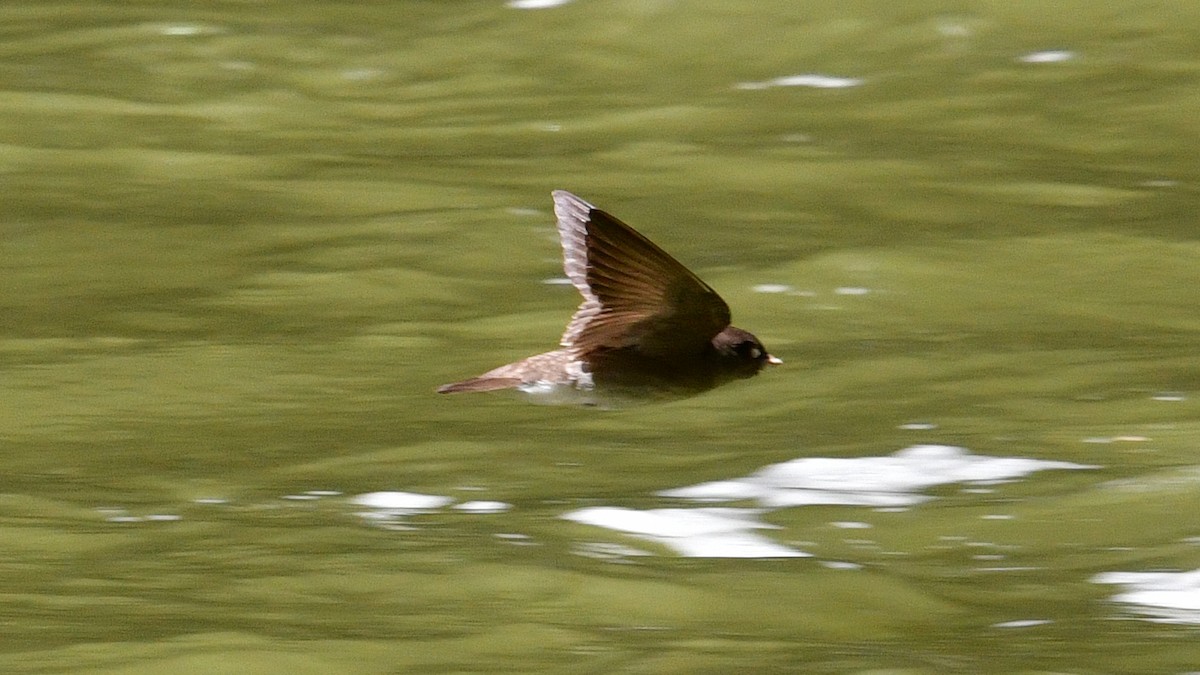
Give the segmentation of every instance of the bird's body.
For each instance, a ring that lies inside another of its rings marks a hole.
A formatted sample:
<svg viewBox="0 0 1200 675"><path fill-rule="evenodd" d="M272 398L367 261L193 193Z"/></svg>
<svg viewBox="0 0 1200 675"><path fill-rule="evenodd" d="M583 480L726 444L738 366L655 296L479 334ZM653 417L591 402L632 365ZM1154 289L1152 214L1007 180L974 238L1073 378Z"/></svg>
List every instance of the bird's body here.
<svg viewBox="0 0 1200 675"><path fill-rule="evenodd" d="M730 309L717 293L690 271L628 225L570 193L556 190L553 195L566 275L584 298L561 337L560 348L499 367L474 378L440 387L440 393L491 391L512 388L557 399L592 402L599 396L642 398L685 396L701 392L732 380L753 376L767 363L778 363L751 333L730 325Z"/></svg>

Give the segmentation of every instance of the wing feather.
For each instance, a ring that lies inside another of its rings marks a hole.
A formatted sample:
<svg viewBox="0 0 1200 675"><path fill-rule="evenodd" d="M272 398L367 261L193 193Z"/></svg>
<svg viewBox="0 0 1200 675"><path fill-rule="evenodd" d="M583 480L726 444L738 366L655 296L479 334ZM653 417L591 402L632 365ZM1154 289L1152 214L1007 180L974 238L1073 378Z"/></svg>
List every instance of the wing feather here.
<svg viewBox="0 0 1200 675"><path fill-rule="evenodd" d="M564 271L584 298L562 336L561 344L579 354L600 350L637 346L643 352L668 358L694 352L710 344L712 338L730 324L729 307L715 291L667 253L620 220L565 191L555 191L553 195L559 232L564 254Z"/></svg>

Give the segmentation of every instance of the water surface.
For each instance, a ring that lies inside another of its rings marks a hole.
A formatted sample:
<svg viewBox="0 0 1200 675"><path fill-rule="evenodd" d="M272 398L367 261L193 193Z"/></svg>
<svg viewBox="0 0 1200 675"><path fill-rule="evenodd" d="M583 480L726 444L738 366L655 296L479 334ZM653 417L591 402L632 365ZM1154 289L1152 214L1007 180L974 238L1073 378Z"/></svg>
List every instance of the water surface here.
<svg viewBox="0 0 1200 675"><path fill-rule="evenodd" d="M0 417L5 672L480 672L710 673L727 672L1187 672L1197 669L1197 600L1200 410L1196 82L1195 3L847 3L576 2L532 11L495 2L244 5L14 5L1 9L0 199ZM549 190L566 188L626 219L710 282L785 366L693 399L612 412L531 406L510 395L437 397L434 387L551 347L578 301L572 288L544 283L560 275Z"/></svg>

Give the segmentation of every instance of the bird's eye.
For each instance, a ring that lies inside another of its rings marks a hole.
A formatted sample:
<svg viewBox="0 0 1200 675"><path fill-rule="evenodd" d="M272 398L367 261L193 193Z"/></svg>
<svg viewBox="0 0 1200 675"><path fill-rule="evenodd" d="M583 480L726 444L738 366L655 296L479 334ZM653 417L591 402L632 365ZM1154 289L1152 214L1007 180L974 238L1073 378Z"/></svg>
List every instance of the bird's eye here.
<svg viewBox="0 0 1200 675"><path fill-rule="evenodd" d="M744 353L751 359L757 360L761 357L763 352L758 346L751 343L744 343Z"/></svg>

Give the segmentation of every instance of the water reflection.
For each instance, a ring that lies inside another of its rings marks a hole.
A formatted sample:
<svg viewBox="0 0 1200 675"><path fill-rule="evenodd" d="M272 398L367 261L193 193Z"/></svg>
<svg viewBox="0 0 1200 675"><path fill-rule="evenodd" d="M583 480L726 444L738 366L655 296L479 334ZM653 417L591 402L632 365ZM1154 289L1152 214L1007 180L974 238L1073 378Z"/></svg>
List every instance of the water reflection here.
<svg viewBox="0 0 1200 675"><path fill-rule="evenodd" d="M1200 396L1195 81L1200 3L1006 3L795 3L581 2L498 0L492 3L0 3L4 26L0 228L0 404L5 672L159 673L164 672L1193 672L1200 658L1195 635ZM568 290L537 283L560 269L544 193L558 184L581 190L657 227L789 364L767 379L678 403L604 415L490 399L448 403L430 393L438 383L553 342L575 302ZM945 444L936 449L890 454L917 441Z"/></svg>
<svg viewBox="0 0 1200 675"><path fill-rule="evenodd" d="M934 499L919 492L938 485L966 483L977 488L1015 480L1039 471L1095 469L1099 467L1068 462L975 455L959 447L926 445L911 447L883 457L843 458L802 458L766 467L743 477L660 491L659 496L701 503L748 502L757 505L752 508L702 506L637 509L612 506L594 506L570 511L560 516L566 520L625 533L665 547L685 557L726 558L773 558L806 557L811 554L773 540L758 531L783 529L762 520L764 516L778 509L820 505L862 506L896 511ZM352 504L368 509L359 514L373 525L404 528L405 519L451 506L456 510L479 515L508 512L512 505L497 501L473 500L456 503L453 497L392 491L363 494L350 499ZM869 529L867 522L842 521L831 524L842 529ZM984 518L1000 519L994 514Z"/></svg>
<svg viewBox="0 0 1200 675"><path fill-rule="evenodd" d="M1129 605L1132 611L1152 621L1165 623L1200 624L1200 570L1180 572L1107 572L1094 576L1093 583L1118 585L1125 590L1111 597L1113 601Z"/></svg>
<svg viewBox="0 0 1200 675"><path fill-rule="evenodd" d="M960 482L983 485L1012 480L1043 470L1093 469L1097 466L1013 457L994 457L973 455L963 448L927 445L909 448L885 457L843 458L801 458L761 469L747 476L662 491L661 496L704 502L749 501L764 507L755 509L714 508L637 510L611 507L590 507L565 514L567 519L631 534L656 542L689 557L796 557L810 554L772 542L753 530L776 527L760 521L759 517L773 509L818 505L837 505L883 507L907 507L933 498L916 493L937 485ZM838 527L858 527L841 522Z"/></svg>

